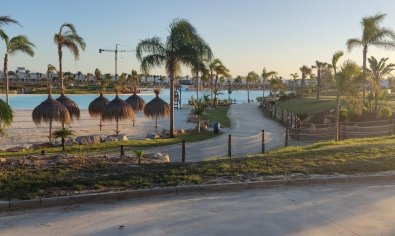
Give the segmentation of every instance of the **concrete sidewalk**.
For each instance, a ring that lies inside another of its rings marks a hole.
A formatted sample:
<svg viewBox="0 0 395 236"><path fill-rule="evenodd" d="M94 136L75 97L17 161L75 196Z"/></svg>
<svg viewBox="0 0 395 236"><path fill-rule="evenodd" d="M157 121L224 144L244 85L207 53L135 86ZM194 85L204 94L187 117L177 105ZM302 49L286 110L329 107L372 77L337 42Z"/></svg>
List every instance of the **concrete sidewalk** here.
<svg viewBox="0 0 395 236"><path fill-rule="evenodd" d="M246 103L244 104L237 104L231 105L227 116L231 119L231 128L221 129L225 132L218 137L203 141L186 144L186 159L193 162L200 161L210 157L223 157L227 156L228 150L228 135L232 134L232 156L243 155L261 152L261 131L265 129L265 135L266 151L284 145L284 136L285 132L283 127L278 123L264 116L263 113L259 107L259 103ZM144 151L150 153L155 153L159 152L164 153L168 153L173 161L177 162L181 161L181 144L171 145L172 146L149 148Z"/></svg>

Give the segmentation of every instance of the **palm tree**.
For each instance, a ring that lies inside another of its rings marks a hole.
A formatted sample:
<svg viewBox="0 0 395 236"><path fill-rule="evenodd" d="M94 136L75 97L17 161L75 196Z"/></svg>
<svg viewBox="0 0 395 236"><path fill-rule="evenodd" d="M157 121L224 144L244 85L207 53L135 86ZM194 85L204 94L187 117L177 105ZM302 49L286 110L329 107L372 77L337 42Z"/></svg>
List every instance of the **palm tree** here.
<svg viewBox="0 0 395 236"><path fill-rule="evenodd" d="M10 126L13 121L14 116L13 112L11 108L7 103L0 99L0 136L2 136L5 132L5 128Z"/></svg>
<svg viewBox="0 0 395 236"><path fill-rule="evenodd" d="M94 72L95 80L96 78L96 83L102 83L102 75L100 69L96 68ZM101 90L102 92L104 91L102 90ZM103 87L102 88L103 90Z"/></svg>
<svg viewBox="0 0 395 236"><path fill-rule="evenodd" d="M59 77L61 81L61 93L64 94L63 73L62 65L63 47L68 48L76 60L78 60L80 52L79 49L80 47L84 52L86 45L83 38L79 36L73 24L69 23L65 23L61 25L59 32L54 35L54 41L58 48L59 70Z"/></svg>
<svg viewBox="0 0 395 236"><path fill-rule="evenodd" d="M198 58L198 60L197 61L193 63L191 71L192 75L196 76L196 87L197 99L199 99L199 74L201 71L202 75L202 81L205 82L205 79L208 78L209 70L206 65L205 60Z"/></svg>
<svg viewBox="0 0 395 236"><path fill-rule="evenodd" d="M264 67L261 75L263 79L262 92L262 103L263 105L264 91L266 90L265 86L266 84L266 80L267 80L271 77L277 75L277 72L273 71L267 71Z"/></svg>
<svg viewBox="0 0 395 236"><path fill-rule="evenodd" d="M292 73L294 74L290 74L293 79L293 90L296 91L296 87L295 86L297 83L297 78L300 76L296 73Z"/></svg>
<svg viewBox="0 0 395 236"><path fill-rule="evenodd" d="M310 75L311 75L312 71L311 68L308 67L304 65L300 68L300 70L302 74L301 87L300 92L300 96L303 97L303 95L305 87L305 81L307 76Z"/></svg>
<svg viewBox="0 0 395 236"><path fill-rule="evenodd" d="M326 68L327 63L323 62L321 62L317 60L315 65L311 67L317 69L317 78L316 95L316 99L319 100L320 98L320 93L322 81L322 75L321 77L322 68L323 70L325 66Z"/></svg>
<svg viewBox="0 0 395 236"><path fill-rule="evenodd" d="M375 110L377 113L377 107L380 89L381 89L380 81L386 76L390 75L393 70L395 70L395 64L391 63L390 64L386 64L386 63L389 58L381 58L379 62L375 57L372 56L371 58L368 58L368 63L369 61L373 81L374 85L374 92Z"/></svg>
<svg viewBox="0 0 395 236"><path fill-rule="evenodd" d="M273 76L275 77L270 80L270 89L273 90L274 94L274 97L276 97L276 94L278 90L283 90L285 86L285 84L282 79L281 77Z"/></svg>
<svg viewBox="0 0 395 236"><path fill-rule="evenodd" d="M2 29L2 26L7 25L11 23L15 24L20 25L18 21L8 16L0 16L0 38L5 39L4 37L7 37L5 33Z"/></svg>
<svg viewBox="0 0 395 236"><path fill-rule="evenodd" d="M223 64L221 60L217 58L218 59L214 59L209 65L210 74L211 82L211 97L213 94L212 82L214 74L215 71L215 77L214 90L215 88L218 92L218 86L217 88L219 75L222 75L226 77L230 76L229 71ZM217 98L215 94L214 95L214 104L216 104Z"/></svg>
<svg viewBox="0 0 395 236"><path fill-rule="evenodd" d="M9 104L9 82L7 70L8 70L8 57L16 54L19 52L27 54L32 57L34 56L34 52L33 49L35 45L29 41L27 37L23 35L19 35L10 39L8 37L6 34L3 34L3 38L5 42L6 50L6 52L4 58L4 69L3 69L5 81L6 81L6 103Z"/></svg>
<svg viewBox="0 0 395 236"><path fill-rule="evenodd" d="M248 103L250 103L249 90L249 85L251 82L255 82L259 79L259 75L256 72L252 71L248 73L246 77L247 87Z"/></svg>
<svg viewBox="0 0 395 236"><path fill-rule="evenodd" d="M211 49L208 45L199 35L194 27L185 19L175 19L170 25L170 34L167 38L167 40L164 44L158 37L149 38L139 42L136 49L136 56L141 63L142 70L146 73L154 67L160 66L164 64L170 79L170 137L174 137L174 79L179 74L181 66L184 65L190 66L192 65L201 58L210 59L212 55Z"/></svg>
<svg viewBox="0 0 395 236"><path fill-rule="evenodd" d="M66 152L65 143L65 139L68 137L73 135L75 133L71 130L66 128L62 128L53 132L53 137L54 135L55 139L59 138L61 139L62 147L62 151L65 152Z"/></svg>
<svg viewBox="0 0 395 236"><path fill-rule="evenodd" d="M365 98L367 67L366 63L367 59L368 47L373 46L379 47L387 49L395 49L395 32L388 28L382 27L381 28L380 24L385 18L386 14L375 14L377 15L364 17L361 22L363 30L362 34L362 38L352 38L347 40L346 44L349 51L356 47L362 47L363 57L363 82L362 86L363 94L363 102L365 102Z"/></svg>
<svg viewBox="0 0 395 236"><path fill-rule="evenodd" d="M200 98L201 99L193 99L194 111L194 113L197 117L198 123L197 127L197 131L199 134L201 130L200 127L200 123L201 119L209 104L207 102L206 103L204 99Z"/></svg>

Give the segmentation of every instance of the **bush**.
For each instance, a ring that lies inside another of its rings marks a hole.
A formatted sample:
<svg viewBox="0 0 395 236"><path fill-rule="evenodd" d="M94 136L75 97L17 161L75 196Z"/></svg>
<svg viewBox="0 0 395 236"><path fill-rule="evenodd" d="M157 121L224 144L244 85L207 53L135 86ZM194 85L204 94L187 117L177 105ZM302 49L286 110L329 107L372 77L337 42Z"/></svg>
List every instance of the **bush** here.
<svg viewBox="0 0 395 236"><path fill-rule="evenodd" d="M388 119L392 117L392 109L388 107L385 107L381 109L380 112L380 117L386 119Z"/></svg>
<svg viewBox="0 0 395 236"><path fill-rule="evenodd" d="M349 111L348 109L347 116L350 121L360 121L362 113L362 111L358 109L350 109Z"/></svg>
<svg viewBox="0 0 395 236"><path fill-rule="evenodd" d="M344 108L342 109L340 109L339 114L339 119L340 121L344 121L347 120L348 116L348 110Z"/></svg>

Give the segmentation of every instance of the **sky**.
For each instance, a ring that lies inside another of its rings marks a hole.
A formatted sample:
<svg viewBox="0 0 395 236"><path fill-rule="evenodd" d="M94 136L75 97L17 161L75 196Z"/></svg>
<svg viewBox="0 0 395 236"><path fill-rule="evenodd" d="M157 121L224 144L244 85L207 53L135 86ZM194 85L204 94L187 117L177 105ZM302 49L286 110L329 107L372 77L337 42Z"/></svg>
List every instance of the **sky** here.
<svg viewBox="0 0 395 236"><path fill-rule="evenodd" d="M220 58L229 69L233 77L240 75L245 76L250 70L261 74L264 67L270 70L277 71L279 75L288 78L289 74L297 72L302 65L312 66L316 60L329 62L334 52L342 49L345 53L344 59L351 59L362 65L362 48L357 48L348 53L345 43L348 38L361 38L361 17L382 13L387 14L382 26L395 29L395 1L391 0L223 0L59 0L1 0L0 15L14 17L23 27L11 25L2 27L10 37L21 34L26 35L36 46L34 58L21 54L9 58L9 69L14 70L20 66L35 72L45 72L48 64L52 64L58 67L57 48L53 41L53 37L63 23L69 22L75 25L79 34L84 38L87 45L86 50L81 53L79 61L75 61L71 54L64 49L63 64L64 71L91 73L98 67L103 73L114 73L114 53L107 52L99 54L99 48L114 49L116 44L120 44L119 49L134 50L139 41L156 35L163 40L167 38L169 23L176 18L185 18L194 26L210 46L216 58ZM118 73L124 72L129 73L132 69L140 71L140 66L134 52L119 53ZM395 63L395 51L388 51L371 47L367 55L378 58L390 57L390 61ZM164 68L156 68L149 73L165 75ZM0 41L0 56L4 57L4 43ZM183 68L183 75L190 75L190 69Z"/></svg>

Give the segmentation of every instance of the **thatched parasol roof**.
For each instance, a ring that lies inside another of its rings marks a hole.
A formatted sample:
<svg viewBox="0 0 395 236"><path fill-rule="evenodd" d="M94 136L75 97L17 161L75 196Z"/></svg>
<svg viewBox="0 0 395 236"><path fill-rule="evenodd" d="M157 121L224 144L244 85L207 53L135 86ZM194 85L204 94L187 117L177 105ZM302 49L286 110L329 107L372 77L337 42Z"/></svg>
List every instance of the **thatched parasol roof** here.
<svg viewBox="0 0 395 236"><path fill-rule="evenodd" d="M133 120L135 118L135 114L133 110L130 105L123 100L119 98L117 93L115 98L107 104L106 108L102 115L103 120L111 120L109 121L116 120L129 119Z"/></svg>
<svg viewBox="0 0 395 236"><path fill-rule="evenodd" d="M98 117L102 115L106 108L106 106L109 102L109 100L108 99L104 97L102 93L100 93L100 96L95 99L89 104L89 108L88 108L90 116L94 117Z"/></svg>
<svg viewBox="0 0 395 236"><path fill-rule="evenodd" d="M145 105L146 105L145 101L139 96L135 93L134 94L127 98L125 101L126 102L132 107L135 112L141 111L143 110Z"/></svg>
<svg viewBox="0 0 395 236"><path fill-rule="evenodd" d="M33 122L37 125L41 124L41 122L48 122L57 121L62 123L66 123L70 122L70 116L69 112L66 107L56 100L52 98L52 97L49 93L47 100L44 101L33 110L32 115Z"/></svg>
<svg viewBox="0 0 395 236"><path fill-rule="evenodd" d="M61 93L60 97L56 99L59 102L66 107L69 112L70 116L70 119L73 119L73 117L76 117L78 120L80 116L80 110L77 104L72 100L67 97L62 93Z"/></svg>
<svg viewBox="0 0 395 236"><path fill-rule="evenodd" d="M170 109L169 105L165 101L160 98L159 97L159 90L155 90L156 97L146 104L144 108L144 115L153 119L157 118L159 116L165 117L169 117L170 115Z"/></svg>

